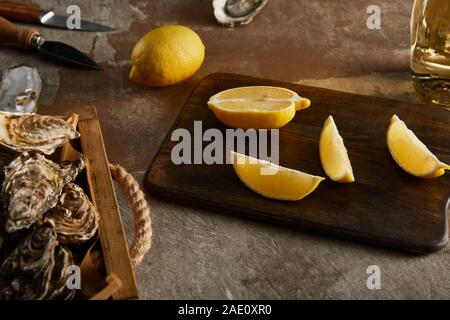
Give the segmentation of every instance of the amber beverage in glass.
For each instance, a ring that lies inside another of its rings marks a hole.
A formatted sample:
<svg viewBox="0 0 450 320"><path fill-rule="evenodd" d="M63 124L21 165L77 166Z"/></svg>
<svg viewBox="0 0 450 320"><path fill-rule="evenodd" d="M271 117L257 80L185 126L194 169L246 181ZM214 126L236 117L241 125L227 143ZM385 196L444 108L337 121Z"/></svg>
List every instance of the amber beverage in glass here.
<svg viewBox="0 0 450 320"><path fill-rule="evenodd" d="M411 22L411 61L412 77L416 90L422 94L429 101L443 106L450 107L450 0L414 0Z"/></svg>

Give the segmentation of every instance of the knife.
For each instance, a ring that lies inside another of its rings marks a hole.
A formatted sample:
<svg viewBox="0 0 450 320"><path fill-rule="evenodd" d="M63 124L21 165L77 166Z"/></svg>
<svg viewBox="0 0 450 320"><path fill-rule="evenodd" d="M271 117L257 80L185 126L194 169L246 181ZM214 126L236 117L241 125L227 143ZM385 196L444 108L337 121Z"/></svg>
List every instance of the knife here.
<svg viewBox="0 0 450 320"><path fill-rule="evenodd" d="M51 57L80 66L93 69L101 69L99 65L90 58L78 50L64 43L52 41L46 41L42 35L35 28L25 28L21 29L14 24L2 17L0 17L0 42L18 44L25 48L38 50L38 52Z"/></svg>
<svg viewBox="0 0 450 320"><path fill-rule="evenodd" d="M0 16L1 16L12 21L39 24L52 27L67 29L67 16L57 15L51 10L42 10L38 5L17 3L9 1L0 1ZM81 29L73 29L75 30L99 32L114 31L114 28L85 20L81 20Z"/></svg>

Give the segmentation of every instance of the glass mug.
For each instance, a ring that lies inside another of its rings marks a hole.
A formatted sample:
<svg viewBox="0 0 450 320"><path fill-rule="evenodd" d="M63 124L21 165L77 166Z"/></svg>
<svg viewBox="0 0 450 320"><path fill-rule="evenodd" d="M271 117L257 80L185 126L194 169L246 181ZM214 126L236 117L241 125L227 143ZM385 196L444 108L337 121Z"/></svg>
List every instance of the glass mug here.
<svg viewBox="0 0 450 320"><path fill-rule="evenodd" d="M411 22L411 61L412 77L416 90L425 96L428 101L445 106L450 107L450 0L414 0Z"/></svg>

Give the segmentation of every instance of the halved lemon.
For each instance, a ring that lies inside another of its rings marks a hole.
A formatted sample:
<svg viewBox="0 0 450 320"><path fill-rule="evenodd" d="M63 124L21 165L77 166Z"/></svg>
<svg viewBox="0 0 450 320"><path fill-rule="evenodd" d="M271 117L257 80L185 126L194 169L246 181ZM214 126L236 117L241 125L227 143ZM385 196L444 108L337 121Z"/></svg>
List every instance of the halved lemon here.
<svg viewBox="0 0 450 320"><path fill-rule="evenodd" d="M230 157L233 167L241 181L249 188L253 191L265 197L272 199L293 201L302 199L314 191L317 187L325 178L308 174L303 172L279 166L275 164L231 151Z"/></svg>
<svg viewBox="0 0 450 320"><path fill-rule="evenodd" d="M406 124L395 115L393 115L387 133L387 145L392 156L399 166L404 170L410 174L422 178L434 178L443 175L445 171L450 169L450 166L440 161L418 138L406 125Z"/></svg>
<svg viewBox="0 0 450 320"><path fill-rule="evenodd" d="M347 150L344 144L343 139L339 133L333 118L331 115L325 121L320 137L319 150L321 163L325 172L330 179L337 182L346 183L355 181L351 164L349 159Z"/></svg>
<svg viewBox="0 0 450 320"><path fill-rule="evenodd" d="M227 90L218 93L210 98L208 102L209 107L221 122L230 127L246 129L252 128L257 129L273 129L282 127L292 120L295 115L296 111L309 107L311 103L308 99L301 97L295 92L291 90L279 87L261 86L250 86L248 87L240 87Z"/></svg>

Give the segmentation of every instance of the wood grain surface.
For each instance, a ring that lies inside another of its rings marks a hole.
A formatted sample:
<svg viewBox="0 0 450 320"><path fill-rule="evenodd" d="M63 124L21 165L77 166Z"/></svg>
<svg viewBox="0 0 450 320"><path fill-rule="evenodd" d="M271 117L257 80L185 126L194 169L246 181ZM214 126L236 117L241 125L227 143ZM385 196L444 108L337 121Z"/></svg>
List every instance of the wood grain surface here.
<svg viewBox="0 0 450 320"><path fill-rule="evenodd" d="M135 299L138 297L137 286L133 269L131 265L127 243L123 228L113 183L109 168L109 163L106 154L99 122L95 108L91 107L79 109L80 119L78 124L78 128L80 135L82 150L86 163L87 178L91 199L100 214L99 233L101 246L106 269L108 275L114 274L121 279L122 287L113 295L113 299Z"/></svg>
<svg viewBox="0 0 450 320"><path fill-rule="evenodd" d="M21 3L13 1L0 1L0 16L1 16L12 21L34 23L39 22L39 18L41 14L41 10L38 5Z"/></svg>
<svg viewBox="0 0 450 320"><path fill-rule="evenodd" d="M305 199L295 202L284 202L267 199L252 192L241 183L230 165L174 165L171 160L171 149L177 142L170 141L170 133L148 170L144 182L151 194L156 194L175 201L233 214L280 223L303 229L317 231L362 241L420 253L436 251L446 245L448 237L447 210L450 187L449 177L445 176L431 180L422 180L409 175L400 169L390 156L385 140L387 130L391 116L396 113L443 162L450 162L448 147L450 143L450 114L442 109L381 98L345 93L324 89L230 74L214 74L202 80L194 90L172 128L186 128L192 133L194 120L202 120L203 130L210 128L226 129L207 107L206 102L211 95L229 88L252 85L271 85L289 88L312 100L312 107L298 112L293 121L280 130L280 165L317 175L325 176L319 160L318 141L323 122L329 114L333 115L349 152L357 183L341 185L328 179L319 186L317 190Z"/></svg>

